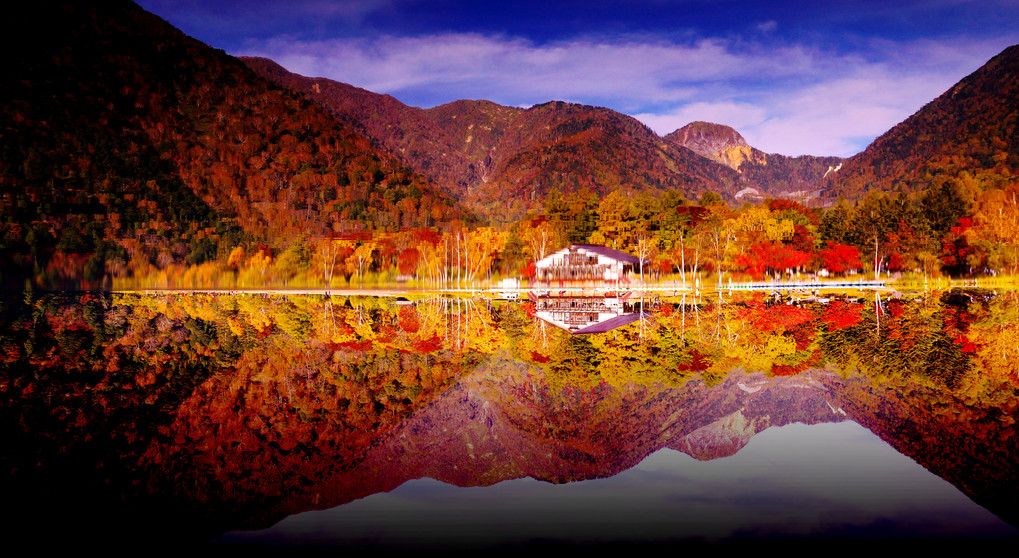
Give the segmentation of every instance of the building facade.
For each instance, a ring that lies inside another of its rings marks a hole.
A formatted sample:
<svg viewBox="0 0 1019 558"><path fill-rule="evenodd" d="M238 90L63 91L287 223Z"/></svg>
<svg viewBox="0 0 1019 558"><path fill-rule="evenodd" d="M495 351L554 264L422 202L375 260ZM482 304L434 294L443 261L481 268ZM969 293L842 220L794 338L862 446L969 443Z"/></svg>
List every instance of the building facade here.
<svg viewBox="0 0 1019 558"><path fill-rule="evenodd" d="M630 294L629 292L623 295L585 296L561 296L553 294L541 295L530 295L535 303L535 317L575 335L597 333L603 333L630 323L646 316L626 302Z"/></svg>
<svg viewBox="0 0 1019 558"><path fill-rule="evenodd" d="M639 274L641 262L637 256L602 246L578 244L571 245L545 257L535 263L535 280L539 285L558 286L613 286L630 284L631 277Z"/></svg>

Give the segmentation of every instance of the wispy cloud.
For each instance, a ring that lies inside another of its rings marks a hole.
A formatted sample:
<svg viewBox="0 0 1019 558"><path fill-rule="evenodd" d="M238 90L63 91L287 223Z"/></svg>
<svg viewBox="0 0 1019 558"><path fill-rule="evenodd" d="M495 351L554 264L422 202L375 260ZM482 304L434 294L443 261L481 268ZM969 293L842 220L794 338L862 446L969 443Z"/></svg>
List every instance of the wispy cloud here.
<svg viewBox="0 0 1019 558"><path fill-rule="evenodd" d="M293 71L338 79L380 92L417 94L417 89L448 88L448 95L463 91L483 91L509 102L541 102L552 97L604 97L635 105L681 100L689 97L688 85L745 79L757 80L762 74L778 77L793 76L814 66L810 53L798 48L786 48L760 54L735 52L722 41L704 40L690 46L639 38L609 42L586 39L537 46L523 39L465 34L447 34L408 38L386 37L370 40L362 39L303 42L281 37L260 45L249 44L244 53L271 57Z"/></svg>
<svg viewBox="0 0 1019 558"><path fill-rule="evenodd" d="M870 140L905 118L1009 44L1009 38L947 43L929 40L904 43L872 42L852 56L814 46L751 42L738 39L703 39L683 44L653 36L591 37L539 44L517 37L451 33L412 37L392 37L304 41L283 37L247 45L240 54L267 56L298 74L326 77L395 96L411 105L430 106L464 98L485 99L512 106L527 105L555 99L601 105L633 115L663 135L696 119L735 126L755 148L782 154L850 155L862 149ZM775 29L771 21L760 25L762 32Z"/></svg>

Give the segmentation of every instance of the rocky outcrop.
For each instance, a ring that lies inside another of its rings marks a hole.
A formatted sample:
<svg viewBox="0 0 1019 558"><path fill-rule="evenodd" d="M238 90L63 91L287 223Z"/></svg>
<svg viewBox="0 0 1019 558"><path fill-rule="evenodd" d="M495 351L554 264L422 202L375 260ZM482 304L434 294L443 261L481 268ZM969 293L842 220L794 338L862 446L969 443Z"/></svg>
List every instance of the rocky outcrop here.
<svg viewBox="0 0 1019 558"><path fill-rule="evenodd" d="M687 125L666 136L665 140L688 148L698 154L738 171L742 165L748 162L764 165L768 164L764 153L748 145L744 138L734 129L728 126L698 121Z"/></svg>

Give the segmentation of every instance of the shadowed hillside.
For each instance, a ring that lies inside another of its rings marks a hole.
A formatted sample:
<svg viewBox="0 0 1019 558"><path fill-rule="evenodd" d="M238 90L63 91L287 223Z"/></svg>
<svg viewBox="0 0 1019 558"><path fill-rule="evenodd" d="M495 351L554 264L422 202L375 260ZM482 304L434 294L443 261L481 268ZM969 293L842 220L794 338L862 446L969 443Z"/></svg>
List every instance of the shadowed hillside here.
<svg viewBox="0 0 1019 558"><path fill-rule="evenodd" d="M243 240L260 242L275 250L285 248L298 234L317 235L352 229L434 225L463 216L444 195L321 109L255 75L239 61L190 38L131 2L41 2L17 8L5 17L4 40L19 39L0 89L0 228L2 283L15 286L28 279L42 286L103 285L115 276L210 260Z"/></svg>

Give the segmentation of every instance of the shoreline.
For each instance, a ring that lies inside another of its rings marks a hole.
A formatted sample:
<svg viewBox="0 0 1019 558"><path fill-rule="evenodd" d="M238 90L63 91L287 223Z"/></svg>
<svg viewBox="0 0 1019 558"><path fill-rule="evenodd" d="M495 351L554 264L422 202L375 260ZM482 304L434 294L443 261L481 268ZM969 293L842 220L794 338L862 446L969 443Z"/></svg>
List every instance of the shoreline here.
<svg viewBox="0 0 1019 558"><path fill-rule="evenodd" d="M594 296L610 292L630 292L635 294L644 293L661 295L669 293L676 294L735 291L783 291L787 292L869 290L880 291L896 291L896 285L881 281L835 281L829 282L799 282L777 283L755 282L702 286L695 288L690 286L666 284L622 287L618 286L581 287L559 286L536 286L524 288L496 288L488 287L466 288L347 288L335 289L313 288L253 288L249 289L203 288L171 288L117 289L108 292L117 294L172 295L291 295L400 297L441 294L458 295L489 295L524 298L530 292L552 292ZM901 291L924 290L902 286Z"/></svg>

